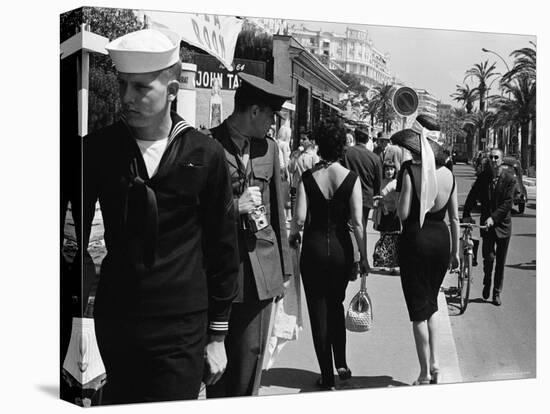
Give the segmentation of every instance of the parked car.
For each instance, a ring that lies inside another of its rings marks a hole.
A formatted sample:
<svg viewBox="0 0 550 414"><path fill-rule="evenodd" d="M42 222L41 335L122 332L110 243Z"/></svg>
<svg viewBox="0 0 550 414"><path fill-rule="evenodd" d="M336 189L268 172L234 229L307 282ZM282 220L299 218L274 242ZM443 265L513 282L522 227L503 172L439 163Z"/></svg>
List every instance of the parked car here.
<svg viewBox="0 0 550 414"><path fill-rule="evenodd" d="M519 214L524 214L525 206L528 200L527 193L525 186L523 182L523 173L520 161L517 158L509 156L503 156L503 162L502 167L506 169L506 170L516 178L516 187L514 191L514 204L517 208Z"/></svg>
<svg viewBox="0 0 550 414"><path fill-rule="evenodd" d="M462 146L465 148L458 147L460 146L455 146L452 151L452 161L454 165L458 162L463 162L467 164L469 163L468 154L465 147L466 146Z"/></svg>
<svg viewBox="0 0 550 414"><path fill-rule="evenodd" d="M514 197L513 201L519 214L524 214L525 206L528 200L527 193L523 180L523 173L520 161L514 156L504 156L502 167L506 169L511 174L516 178L516 187L514 191ZM489 151L479 151L478 155L474 158L472 162L476 172L476 176L486 169L490 167L488 155Z"/></svg>

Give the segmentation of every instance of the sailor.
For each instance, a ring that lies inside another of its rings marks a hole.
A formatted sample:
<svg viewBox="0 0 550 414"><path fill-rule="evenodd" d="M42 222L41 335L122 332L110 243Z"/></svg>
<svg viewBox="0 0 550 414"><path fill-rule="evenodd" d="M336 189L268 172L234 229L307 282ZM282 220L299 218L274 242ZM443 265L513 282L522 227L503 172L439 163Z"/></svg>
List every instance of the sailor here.
<svg viewBox="0 0 550 414"><path fill-rule="evenodd" d="M232 188L223 148L214 139L208 139L170 109L178 94L181 63L179 56L180 40L177 34L148 29L126 34L105 46L117 70L122 112L120 120L85 137L83 151L83 247L88 245L95 204L99 200L104 223L107 254L101 265L101 274L95 302L95 326L99 348L107 373L104 403L128 403L198 398L201 380L208 384L216 381L224 371L226 362L224 339L227 332L231 304L237 292L238 256Z"/></svg>

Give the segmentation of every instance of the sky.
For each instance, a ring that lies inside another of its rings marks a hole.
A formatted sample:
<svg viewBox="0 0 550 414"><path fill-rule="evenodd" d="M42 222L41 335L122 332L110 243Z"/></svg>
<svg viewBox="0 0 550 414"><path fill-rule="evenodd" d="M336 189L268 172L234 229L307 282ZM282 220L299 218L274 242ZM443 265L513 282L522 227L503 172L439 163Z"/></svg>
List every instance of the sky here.
<svg viewBox="0 0 550 414"><path fill-rule="evenodd" d="M485 53L480 49L485 48L498 53L507 63L509 67L513 67L513 58L508 55L514 50L530 46L529 41L537 42L535 36L481 32L381 26L289 20L289 23L303 23L306 28L344 34L347 27L368 31L376 48L381 52L390 54L390 72L408 86L427 90L442 102L456 106L460 105L449 96L456 91L456 85L466 83L473 87L477 84L471 79L464 81L465 72L475 64L487 61L496 63L496 72L503 74L507 70L502 60L492 53ZM491 93L498 93L498 81L494 82Z"/></svg>

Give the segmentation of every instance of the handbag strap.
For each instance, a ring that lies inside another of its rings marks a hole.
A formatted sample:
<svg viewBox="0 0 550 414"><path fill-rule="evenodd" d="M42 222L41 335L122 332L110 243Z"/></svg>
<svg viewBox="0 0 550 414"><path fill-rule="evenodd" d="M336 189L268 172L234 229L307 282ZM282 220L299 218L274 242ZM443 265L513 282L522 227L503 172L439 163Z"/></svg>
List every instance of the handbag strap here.
<svg viewBox="0 0 550 414"><path fill-rule="evenodd" d="M361 275L361 280L360 291L362 292L366 292L366 280L367 274L366 272L362 272Z"/></svg>

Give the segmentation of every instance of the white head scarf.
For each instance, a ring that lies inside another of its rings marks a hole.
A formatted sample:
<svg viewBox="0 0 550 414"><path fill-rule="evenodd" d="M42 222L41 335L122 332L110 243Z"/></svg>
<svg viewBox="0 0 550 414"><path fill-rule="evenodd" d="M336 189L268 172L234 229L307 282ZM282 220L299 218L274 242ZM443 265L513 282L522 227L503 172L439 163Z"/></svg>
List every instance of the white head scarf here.
<svg viewBox="0 0 550 414"><path fill-rule="evenodd" d="M439 131L431 131L423 127L416 120L411 128L420 134L421 158L421 184L420 207L420 215L419 217L420 227L424 226L423 225L426 213L434 206L436 197L438 192L436 173L435 157L432 149L428 141L428 137L435 139L436 141L439 134Z"/></svg>

